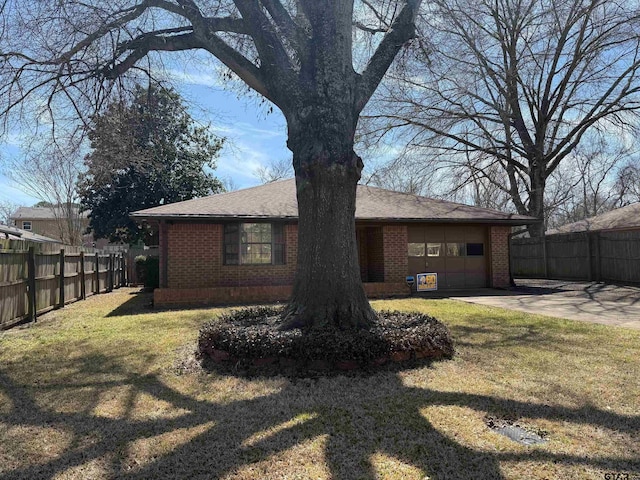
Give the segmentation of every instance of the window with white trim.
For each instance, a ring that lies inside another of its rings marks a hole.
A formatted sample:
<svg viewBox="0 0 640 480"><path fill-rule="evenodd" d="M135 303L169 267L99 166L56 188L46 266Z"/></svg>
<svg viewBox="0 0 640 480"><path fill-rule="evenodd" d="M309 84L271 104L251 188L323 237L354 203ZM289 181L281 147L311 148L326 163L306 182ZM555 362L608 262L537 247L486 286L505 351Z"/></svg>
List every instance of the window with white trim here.
<svg viewBox="0 0 640 480"><path fill-rule="evenodd" d="M24 230L31 231L32 229L32 222L30 221L23 221L22 224L22 229Z"/></svg>

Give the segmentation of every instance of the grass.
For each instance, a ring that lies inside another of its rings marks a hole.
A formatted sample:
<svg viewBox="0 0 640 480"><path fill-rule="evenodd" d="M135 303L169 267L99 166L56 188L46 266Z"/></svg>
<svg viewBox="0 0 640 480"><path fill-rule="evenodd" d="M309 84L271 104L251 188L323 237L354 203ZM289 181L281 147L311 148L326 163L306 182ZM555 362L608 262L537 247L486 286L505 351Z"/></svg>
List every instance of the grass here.
<svg viewBox="0 0 640 480"><path fill-rule="evenodd" d="M249 379L201 373L177 374L175 364L195 343L199 326L224 310L212 309L155 312L144 306L150 297L125 288L110 294L97 296L42 317L36 325L0 333L0 479L172 478L285 479L337 478L342 479L553 479L562 478L603 479L605 473L618 472L640 477L640 331L567 321L446 300L410 299L372 302L377 309L417 310L437 317L449 325L458 346L456 358L423 367L366 376L289 380L281 377ZM547 432L548 443L534 447L524 447L486 428L487 416L513 419L537 431Z"/></svg>

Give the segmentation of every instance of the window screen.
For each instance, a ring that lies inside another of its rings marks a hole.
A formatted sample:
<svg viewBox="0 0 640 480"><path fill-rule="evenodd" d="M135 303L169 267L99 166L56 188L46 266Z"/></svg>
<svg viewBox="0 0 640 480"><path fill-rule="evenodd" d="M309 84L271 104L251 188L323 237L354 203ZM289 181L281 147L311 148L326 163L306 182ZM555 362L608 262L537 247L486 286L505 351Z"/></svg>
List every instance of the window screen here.
<svg viewBox="0 0 640 480"><path fill-rule="evenodd" d="M239 264L239 232L240 224L229 224L225 225L224 234L224 263L228 265L235 265Z"/></svg>
<svg viewBox="0 0 640 480"><path fill-rule="evenodd" d="M272 256L272 233L271 224L267 223L247 223L241 224L240 243L241 264L270 264Z"/></svg>

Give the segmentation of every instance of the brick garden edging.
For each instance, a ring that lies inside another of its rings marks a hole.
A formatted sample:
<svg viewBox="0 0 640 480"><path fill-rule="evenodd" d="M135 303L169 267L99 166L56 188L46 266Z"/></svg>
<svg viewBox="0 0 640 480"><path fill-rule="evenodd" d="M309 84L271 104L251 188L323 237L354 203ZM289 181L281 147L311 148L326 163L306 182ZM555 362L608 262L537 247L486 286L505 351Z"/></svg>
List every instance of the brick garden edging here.
<svg viewBox="0 0 640 480"><path fill-rule="evenodd" d="M332 362L327 360L318 359L307 361L285 357L247 358L236 357L223 350L212 348L206 351L207 356L217 365L232 367L241 364L259 373L264 373L276 367L278 371L302 373L339 371L344 372L359 370L369 370L389 364L405 365L420 360L435 360L447 357L441 352L435 356L433 351L426 349L422 351L398 351L378 358L366 364L361 364L353 360L337 360Z"/></svg>

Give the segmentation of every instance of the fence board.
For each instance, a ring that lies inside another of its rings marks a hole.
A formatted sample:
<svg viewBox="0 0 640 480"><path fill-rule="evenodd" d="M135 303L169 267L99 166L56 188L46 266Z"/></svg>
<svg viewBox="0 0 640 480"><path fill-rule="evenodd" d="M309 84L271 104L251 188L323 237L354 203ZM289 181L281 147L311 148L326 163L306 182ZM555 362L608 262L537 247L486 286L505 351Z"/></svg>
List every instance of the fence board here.
<svg viewBox="0 0 640 480"><path fill-rule="evenodd" d="M36 314L60 307L61 299L66 303L82 300L82 283L84 278L85 295L89 296L97 292L106 292L110 286L117 288L124 284L124 272L126 268L126 258L120 254L113 254L113 259L110 263L110 254L101 253L92 248L74 247L58 244L43 244L20 240L0 240L0 329L8 328L29 318L35 320ZM29 290L35 293L32 307L29 302ZM31 251L33 266L29 267ZM31 268L33 272L33 277L29 277ZM60 255L63 248L65 255Z"/></svg>
<svg viewBox="0 0 640 480"><path fill-rule="evenodd" d="M640 284L640 231L627 231L625 232L586 232L549 236L543 239L531 238L513 239L511 243L511 259L514 277L520 277L601 281ZM546 240L547 270L545 275L543 252Z"/></svg>

